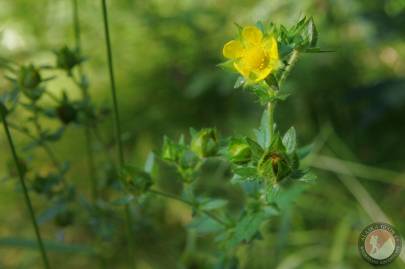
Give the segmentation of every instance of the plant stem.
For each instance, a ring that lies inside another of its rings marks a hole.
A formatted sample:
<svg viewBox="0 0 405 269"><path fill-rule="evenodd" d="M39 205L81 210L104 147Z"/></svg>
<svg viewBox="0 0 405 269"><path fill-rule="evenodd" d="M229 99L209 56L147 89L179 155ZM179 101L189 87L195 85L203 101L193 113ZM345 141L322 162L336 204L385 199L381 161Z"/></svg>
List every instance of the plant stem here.
<svg viewBox="0 0 405 269"><path fill-rule="evenodd" d="M86 141L86 147L88 166L91 185L92 201L96 202L98 198L98 188L95 170L95 165L92 147L92 140L90 126L88 122L86 122L85 127L84 133ZM79 12L78 7L77 0L72 0L73 4L73 23L74 29L75 43L76 49L80 56L81 50L81 36L80 31ZM89 101L89 96L86 87L83 87L82 83L75 80L72 73L72 78L74 82L78 85L82 92L83 101ZM79 74L80 78L84 75L81 62L78 67L79 67Z"/></svg>
<svg viewBox="0 0 405 269"><path fill-rule="evenodd" d="M76 49L77 49L79 53L81 49L81 41L80 28L79 17L77 0L72 0L73 4L73 21L74 33L75 37Z"/></svg>
<svg viewBox="0 0 405 269"><path fill-rule="evenodd" d="M112 52L110 37L108 19L106 3L106 0L101 0L102 4L103 14L103 18L105 35L108 63L111 91L113 101L113 105L115 121L115 127L116 137L118 148L118 157L120 162L120 166L124 164L124 159L123 148L121 138L121 130L119 113L118 106L114 73L113 65Z"/></svg>
<svg viewBox="0 0 405 269"><path fill-rule="evenodd" d="M10 132L4 111L0 111L1 116L3 123L4 128L7 138L17 169L25 200L34 228L38 244L44 264L44 268L50 269L50 267L46 252L41 236L37 222L35 216L32 204L28 192L26 185L25 186L24 174L20 165L19 161L13 141Z"/></svg>
<svg viewBox="0 0 405 269"><path fill-rule="evenodd" d="M278 81L279 86L280 88L282 84L288 76L294 66L298 60L299 53L297 50L293 50L293 51L287 62L286 67L284 71L281 75L279 80Z"/></svg>
<svg viewBox="0 0 405 269"><path fill-rule="evenodd" d="M194 203L190 201L183 199L182 198L175 195L169 193L163 192L156 190L150 189L149 192L153 194L157 195L171 199L179 201L190 206L190 207L194 207ZM198 210L206 215L212 219L226 228L228 228L230 225L225 222L210 212L209 211L197 208L197 210Z"/></svg>
<svg viewBox="0 0 405 269"><path fill-rule="evenodd" d="M116 89L114 74L112 54L111 44L110 37L107 11L106 0L101 0L104 29L105 34L106 50L107 56L110 81L111 90L113 102L114 117L116 142L118 147L118 157L121 169L125 163L122 143L121 138L121 130ZM134 252L134 247L132 225L132 217L129 205L125 205L125 213L127 226L128 242L128 252L131 267L134 268L135 267Z"/></svg>
<svg viewBox="0 0 405 269"><path fill-rule="evenodd" d="M270 139L272 139L274 134L274 114L276 103L277 102L268 102L267 106L267 110L269 121L269 127ZM271 141L269 141L269 146L271 143Z"/></svg>
<svg viewBox="0 0 405 269"><path fill-rule="evenodd" d="M279 80L278 81L278 85L280 89L282 87L281 86L289 74L296 63L298 59L299 53L297 50L293 50L293 51L287 62L286 67L282 74L281 75ZM269 121L269 126L270 138L271 140L274 134L274 114L276 103L277 102L268 102L267 106L267 110Z"/></svg>

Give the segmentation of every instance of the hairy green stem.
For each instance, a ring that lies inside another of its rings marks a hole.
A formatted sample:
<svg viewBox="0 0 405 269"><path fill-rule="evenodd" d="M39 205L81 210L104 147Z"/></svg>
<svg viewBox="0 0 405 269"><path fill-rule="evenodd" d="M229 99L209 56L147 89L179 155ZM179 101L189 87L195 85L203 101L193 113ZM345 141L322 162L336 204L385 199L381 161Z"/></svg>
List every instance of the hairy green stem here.
<svg viewBox="0 0 405 269"><path fill-rule="evenodd" d="M298 60L299 53L297 50L293 50L293 51L287 62L285 70L282 73L278 81L278 83L279 89L283 83L288 76L294 66ZM274 115L276 104L275 100L274 102L268 102L267 106L267 110L269 121L269 128L270 138L272 138L274 134Z"/></svg>
<svg viewBox="0 0 405 269"><path fill-rule="evenodd" d="M111 91L113 102L114 117L115 129L115 135L118 148L118 157L121 169L125 163L124 156L123 147L121 137L121 130L116 89L113 65L112 51L110 38L109 27L107 9L106 0L101 0L102 10L102 15L104 27L107 57L108 61L108 66L110 81ZM125 213L127 226L128 242L128 252L131 267L134 268L135 267L134 252L134 244L133 239L134 237L132 227L132 217L129 205L125 205Z"/></svg>
<svg viewBox="0 0 405 269"><path fill-rule="evenodd" d="M92 147L92 140L90 126L86 121L84 133L86 141L86 146L87 158L89 173L91 184L91 188L92 200L95 202L98 198L98 187L95 170L95 164L93 152ZM73 4L73 21L75 41L76 50L80 55L81 49L81 37L80 30L79 13L77 0L72 0ZM82 92L82 97L84 101L89 101L89 96L86 87L83 87L82 83L75 80L72 74L72 78L77 85L78 85ZM80 62L79 67L79 76L82 77L83 73L82 65Z"/></svg>
<svg viewBox="0 0 405 269"><path fill-rule="evenodd" d="M175 195L169 193L163 192L156 190L150 189L149 192L153 194L157 195L171 199L179 201L190 206L190 207L194 207L195 205L193 202L183 199L182 198ZM201 209L197 207L197 211L198 210L206 215L212 219L226 228L228 228L231 226L230 225L216 216L210 212L206 210Z"/></svg>
<svg viewBox="0 0 405 269"><path fill-rule="evenodd" d="M24 174L21 167L12 138L7 121L5 113L0 108L0 112L4 128L9 145L11 149L12 154L18 173L20 181L22 187L25 200L31 218L32 224L34 228L38 244L41 254L45 269L50 269L49 261L48 260L46 251L43 243L39 229L35 216L31 200L29 196L27 188L25 183Z"/></svg>
<svg viewBox="0 0 405 269"><path fill-rule="evenodd" d="M279 86L280 88L282 84L288 76L298 60L299 53L297 50L293 50L293 51L287 62L286 67L284 71L281 75L279 80L278 81Z"/></svg>
<svg viewBox="0 0 405 269"><path fill-rule="evenodd" d="M267 110L269 121L269 127L270 139L272 139L274 134L274 114L276 103L277 102L269 102L267 105ZM269 141L269 145L271 142L272 141Z"/></svg>

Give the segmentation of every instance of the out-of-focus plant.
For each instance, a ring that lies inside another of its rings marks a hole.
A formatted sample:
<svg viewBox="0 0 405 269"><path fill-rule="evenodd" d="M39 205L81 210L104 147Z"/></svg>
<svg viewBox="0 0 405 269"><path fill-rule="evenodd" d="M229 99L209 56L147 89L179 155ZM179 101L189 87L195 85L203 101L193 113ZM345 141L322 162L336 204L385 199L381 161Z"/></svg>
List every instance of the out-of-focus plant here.
<svg viewBox="0 0 405 269"><path fill-rule="evenodd" d="M82 64L85 59L81 54L80 45L80 37L77 13L77 2L73 0L74 6L74 21L76 33L76 44L75 48L64 46L59 49L53 50L55 61L46 65L39 65L31 64L23 65L2 58L2 67L5 72L5 77L9 82L9 88L0 97L0 110L5 128L8 136L14 159L14 164L9 167L9 178L19 177L21 181L28 206L30 210L43 259L46 269L50 267L40 234L38 224L53 220L56 227L63 228L75 224L78 209L87 211L85 221L99 240L107 236L103 220L108 210L98 206L99 193L111 188L113 184L108 178L115 178L116 174L113 162L109 155L109 147L101 138L98 127L106 115L107 109L96 107L88 91L89 87L89 81L82 69ZM53 151L52 144L63 139L66 129L74 126L85 129L91 185L92 204L68 178L70 167L70 162L60 160L58 154ZM63 89L60 97L54 92L58 89L48 86L47 81L65 78L69 78L81 93L81 98L73 100L69 91ZM106 151L106 162L100 164L99 174L105 170L107 179L103 181L97 179L93 148L95 141ZM47 202L47 208L36 219L29 196L29 192L42 196ZM31 163L37 150L42 150L48 157L51 164L43 164L36 170ZM26 137L31 141L19 152L13 145L13 130ZM58 127L50 129L49 125ZM44 101L45 96L49 99Z"/></svg>
<svg viewBox="0 0 405 269"><path fill-rule="evenodd" d="M261 238L260 231L261 226L279 213L287 205L293 203L297 193L302 192L307 184L316 178L307 168L300 166L300 160L309 153L308 147L299 149L294 126L282 134L274 120L275 106L291 95L281 86L298 59L300 53L310 53L323 52L316 46L318 35L313 19L305 17L296 24L288 29L282 25L258 22L255 26L238 27L238 37L224 45L223 54L229 60L219 65L239 75L234 88L242 87L256 95L261 104L266 107L262 117L260 127L252 132L255 136L239 135L221 138L215 128L206 128L199 131L190 129L190 140L182 135L177 142L165 136L162 150L148 159L143 170L132 167L124 167L121 174L121 179L128 194L119 201L125 204L136 198L141 202L146 196L155 195L183 202L192 208L193 218L189 228L202 233L208 232L215 235L215 240L225 252L217 264L218 268L234 268L237 264L234 251L237 246ZM241 188L245 196L243 206L237 211L228 209L229 200L209 197L196 193L196 185L201 177L202 181L201 169L207 162L215 160L228 163L232 172L231 183ZM182 190L180 195L162 190L157 184L156 175L153 164L156 154L163 161L174 167L181 179ZM186 269L193 264L195 256L189 253L184 253L183 265Z"/></svg>

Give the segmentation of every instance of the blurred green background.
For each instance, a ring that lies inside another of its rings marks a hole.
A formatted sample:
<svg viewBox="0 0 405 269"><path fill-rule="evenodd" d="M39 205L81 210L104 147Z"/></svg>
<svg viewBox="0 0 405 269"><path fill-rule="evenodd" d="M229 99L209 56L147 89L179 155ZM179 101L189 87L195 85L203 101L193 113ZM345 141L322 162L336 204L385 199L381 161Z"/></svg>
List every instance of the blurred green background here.
<svg viewBox="0 0 405 269"><path fill-rule="evenodd" d="M264 20L290 25L304 15L312 15L318 27L320 47L336 51L332 53L302 55L285 86L295 94L277 108L276 119L283 131L293 124L297 129L301 146L314 142L317 150L305 162L314 167L318 175L318 182L299 197L295 204L266 227L266 237L250 246L241 246L237 251L243 268L372 268L358 254L357 241L360 230L373 221L389 220L405 235L405 146L404 142L405 132L405 0L208 0L204 1L182 0L108 0L112 43L120 109L125 138L126 156L133 162L143 162L148 152L159 148L164 134L176 138L190 127L217 127L223 136L239 133L252 135L250 130L258 125L262 109L253 96L246 92L233 89L234 76L217 68L216 64L222 61L222 45L236 34L235 22L242 25ZM55 61L51 49L74 44L72 20L72 4L70 0L0 0L0 56L21 63L44 64ZM186 224L191 215L189 209L176 203L159 199L153 207L154 213L137 218L150 218L137 229L137 264L139 268L176 268L185 244ZM42 268L34 244L16 239L33 239L33 233L23 201L14 180L6 179L0 181L0 268ZM110 106L110 98L100 0L79 0L83 53L87 58L84 68L90 79L91 93L97 104ZM84 139L80 128L72 127L61 141L52 145L59 156L72 162L70 177L76 184L86 186ZM97 261L83 249L54 248L50 260L60 268L98 268ZM95 245L78 224L59 230L47 222L41 228L47 240L87 246ZM201 262L184 268L211 268L203 265L215 257L215 243L203 239L199 245ZM2 130L0 136L0 179L7 175L6 165L11 156ZM66 81L58 80L49 84L57 94L66 88L71 96L79 98L80 93ZM119 244L112 252L107 268L122 268L119 253L123 251ZM100 128L107 139L113 139L112 119L108 118ZM386 268L405 268L405 262L399 258ZM209 184L215 195L216 184L221 191L226 185L211 179ZM47 202L33 195L39 213ZM46 158L39 152L32 156L38 164ZM17 136L20 149L27 141L22 137ZM2 78L0 92L8 83ZM150 222L156 222L149 228L143 228Z"/></svg>

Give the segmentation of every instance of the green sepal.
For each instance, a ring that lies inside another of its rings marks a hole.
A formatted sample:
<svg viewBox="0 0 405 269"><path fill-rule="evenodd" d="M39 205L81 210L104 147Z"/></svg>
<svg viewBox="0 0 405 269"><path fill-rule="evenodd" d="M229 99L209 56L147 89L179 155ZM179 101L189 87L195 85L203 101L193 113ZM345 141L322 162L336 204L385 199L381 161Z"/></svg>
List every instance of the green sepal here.
<svg viewBox="0 0 405 269"><path fill-rule="evenodd" d="M144 171L133 166L128 165L124 165L121 170L119 174L119 178L122 183L127 190L135 195L139 195L144 193L148 191L149 189L153 184L152 179L150 175Z"/></svg>
<svg viewBox="0 0 405 269"><path fill-rule="evenodd" d="M227 60L227 61L217 64L218 67L226 71L229 71L233 73L238 73L238 72L235 68L233 62L234 64L234 60Z"/></svg>
<svg viewBox="0 0 405 269"><path fill-rule="evenodd" d="M251 159L252 155L252 151L250 147L250 145L246 138L242 137L232 137L228 145L227 154L228 157L231 162L237 164L243 164L248 163Z"/></svg>
<svg viewBox="0 0 405 269"><path fill-rule="evenodd" d="M66 46L64 46L58 50L54 51L54 53L56 57L56 67L62 69L66 71L70 74L73 68L78 65L82 63L85 59L79 54L77 50L73 50Z"/></svg>
<svg viewBox="0 0 405 269"><path fill-rule="evenodd" d="M191 150L201 158L210 157L215 156L217 153L219 148L218 141L217 133L216 129L210 128L205 128L203 129L202 129L196 134L192 137L191 146Z"/></svg>

